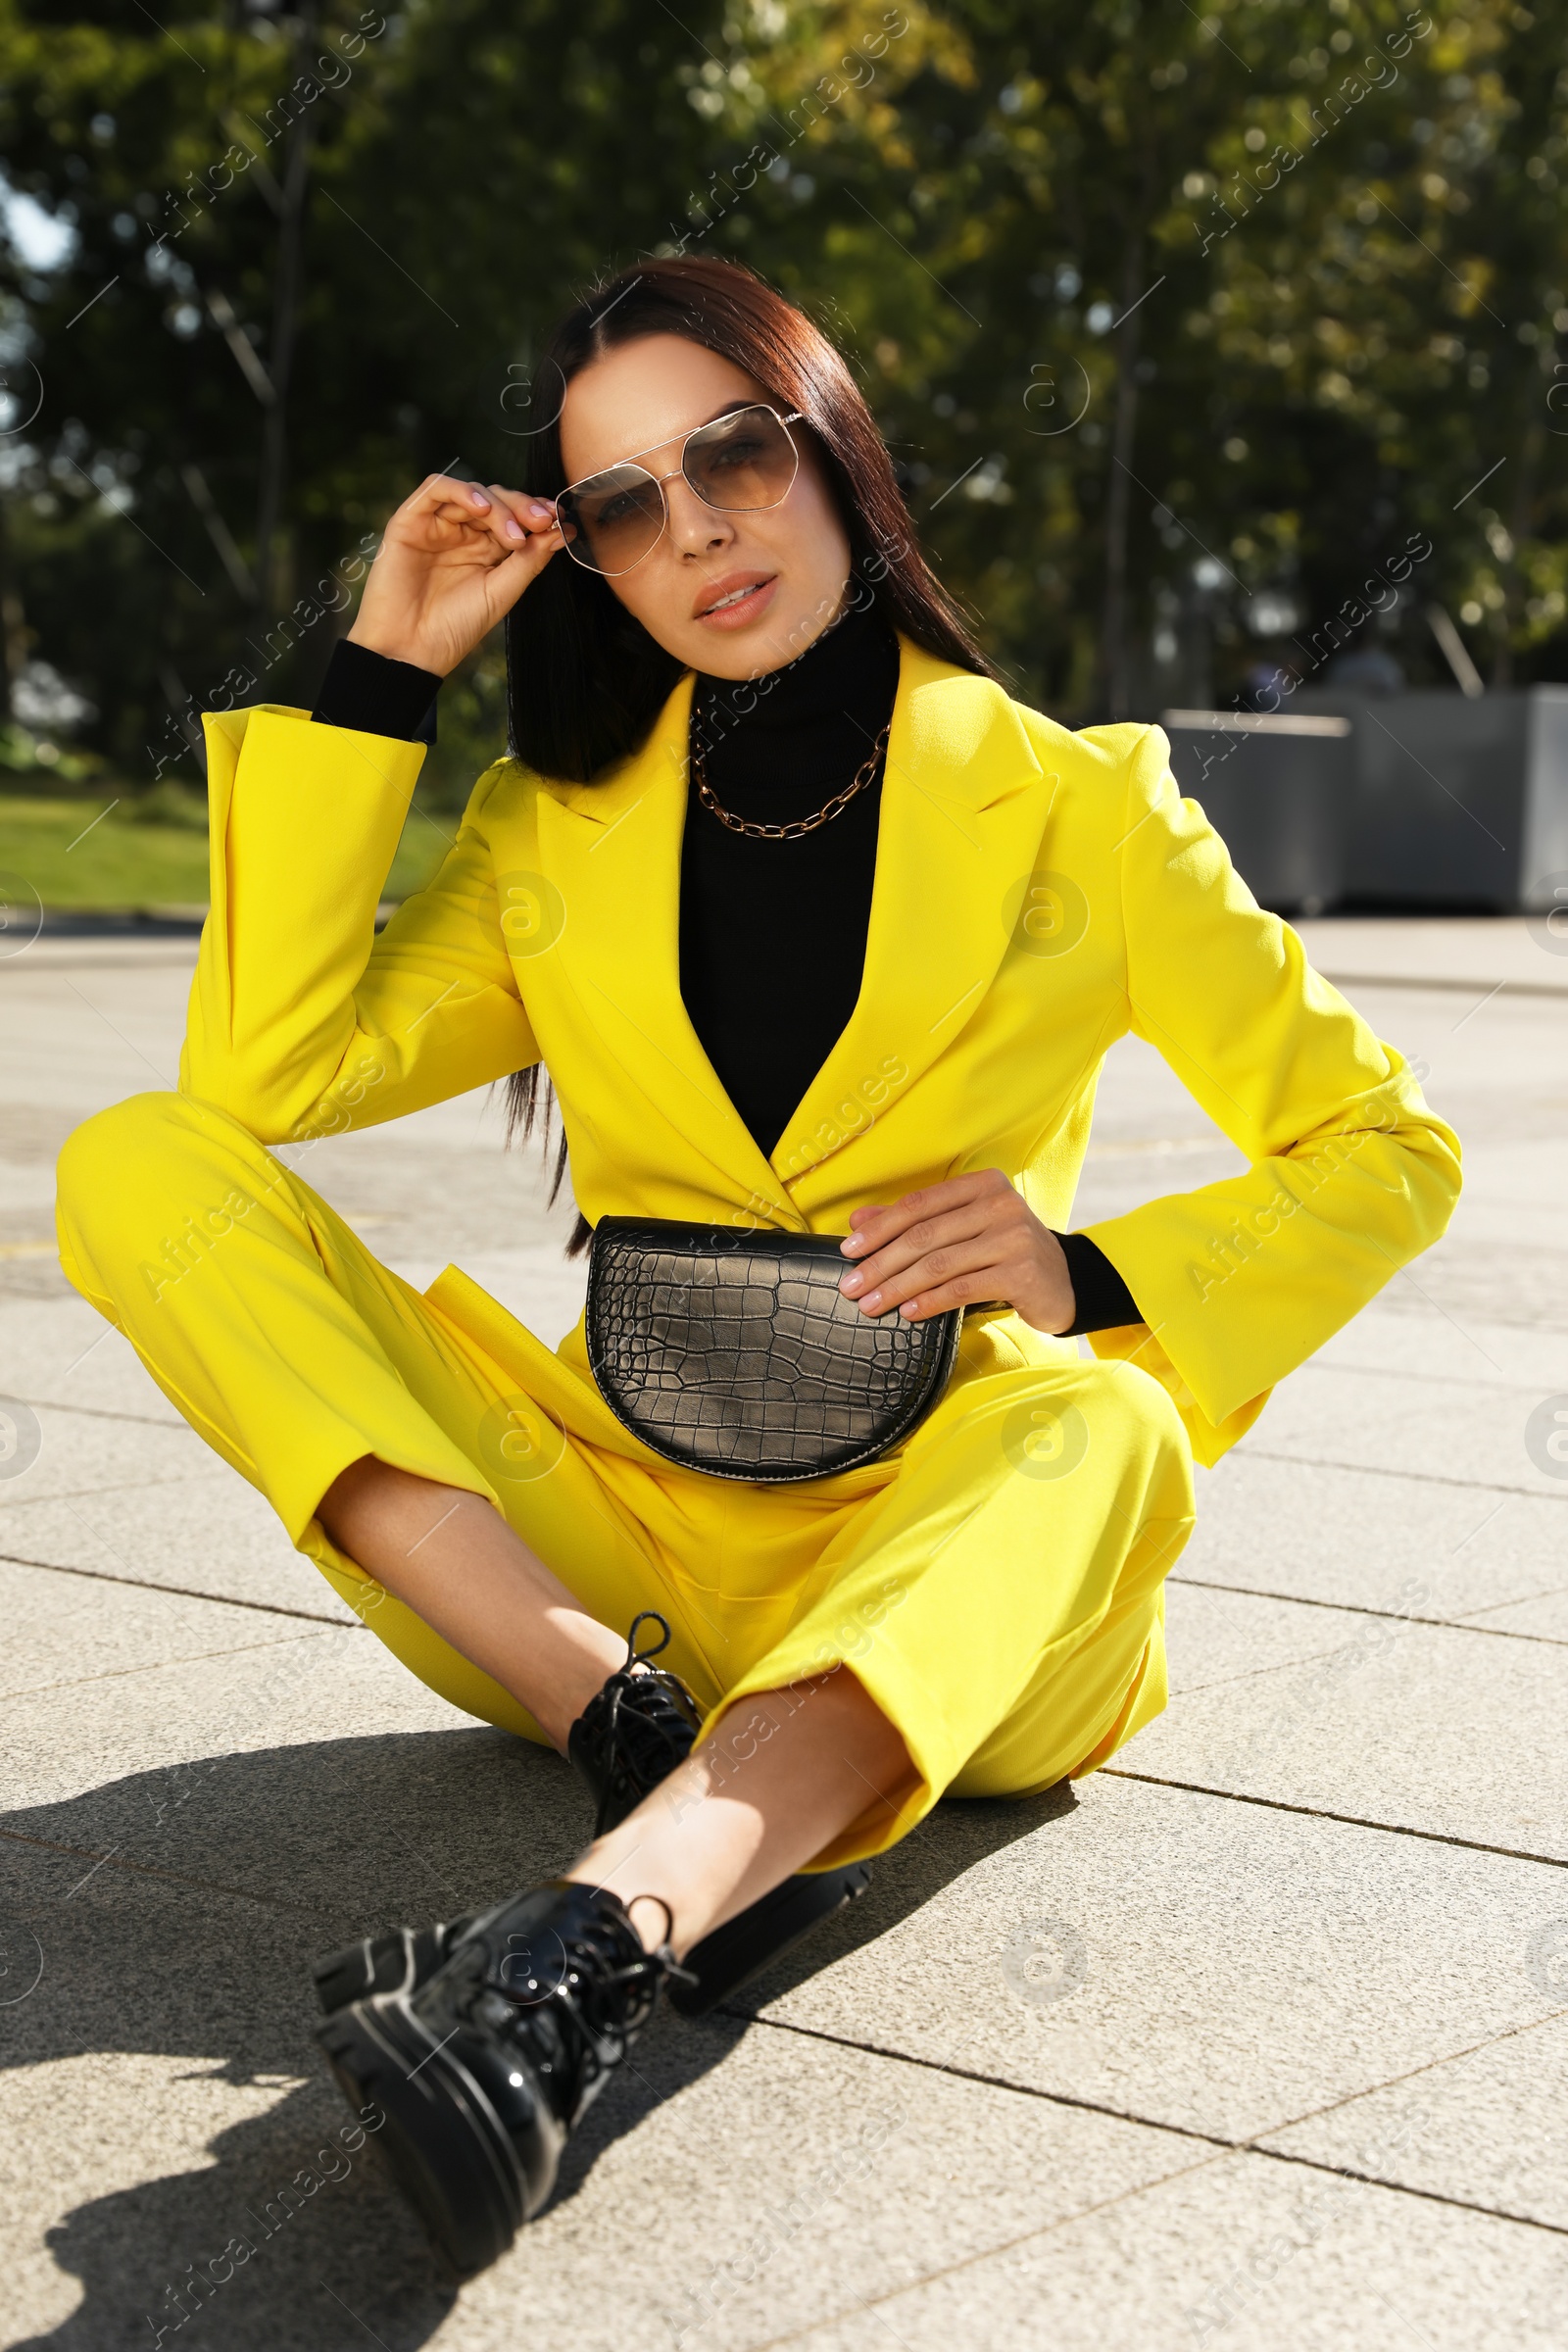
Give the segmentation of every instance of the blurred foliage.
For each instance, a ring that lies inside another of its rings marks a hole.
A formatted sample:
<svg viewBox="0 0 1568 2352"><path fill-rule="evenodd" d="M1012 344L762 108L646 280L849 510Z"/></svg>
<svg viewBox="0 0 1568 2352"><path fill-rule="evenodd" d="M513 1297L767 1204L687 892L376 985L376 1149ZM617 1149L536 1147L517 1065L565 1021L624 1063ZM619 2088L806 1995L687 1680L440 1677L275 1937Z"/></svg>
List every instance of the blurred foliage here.
<svg viewBox="0 0 1568 2352"><path fill-rule="evenodd" d="M83 782L97 775L105 764L100 755L86 747L72 744L62 745L12 720L0 720L0 790L15 789L24 779L26 789L34 793L67 793L79 791Z"/></svg>
<svg viewBox="0 0 1568 2352"><path fill-rule="evenodd" d="M432 808L461 812L476 775L504 750L506 735L506 666L499 634L460 667L443 688L439 703L437 742L427 757L417 787L419 803Z"/></svg>
<svg viewBox="0 0 1568 2352"><path fill-rule="evenodd" d="M137 793L125 803L122 812L126 821L205 834L209 831L206 796L170 775Z"/></svg>
<svg viewBox="0 0 1568 2352"><path fill-rule="evenodd" d="M387 509L432 466L514 479L529 419L529 368L556 314L593 275L649 250L716 250L748 260L808 307L847 351L889 436L933 558L1022 693L1071 721L1231 695L1260 660L1312 671L1362 582L1418 533L1433 550L1376 632L1414 682L1449 683L1424 607L1444 604L1491 681L1568 676L1568 259L1561 181L1568 170L1568 87L1559 19L1504 0L1456 0L1429 14L1396 0L703 0L674 16L656 0L422 0L380 11L338 0L290 15L254 1L141 12L0 0L0 131L10 182L71 234L54 267L29 266L14 235L0 252L0 352L12 406L0 451L0 583L7 662L34 741L50 733L23 694L69 688L51 748L96 752L138 786L192 769L190 714L223 701L309 701ZM289 156L308 138L298 342L289 384L277 598L263 613L250 594ZM502 662L492 646L447 690L415 823L434 838L504 736Z"/></svg>

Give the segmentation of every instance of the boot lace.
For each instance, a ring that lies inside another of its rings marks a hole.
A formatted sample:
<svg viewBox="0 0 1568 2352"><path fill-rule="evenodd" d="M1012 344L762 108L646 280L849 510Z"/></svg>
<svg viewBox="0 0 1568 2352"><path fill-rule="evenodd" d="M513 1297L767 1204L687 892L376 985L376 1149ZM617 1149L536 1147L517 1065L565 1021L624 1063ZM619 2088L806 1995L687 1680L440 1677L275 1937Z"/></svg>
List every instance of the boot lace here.
<svg viewBox="0 0 1568 2352"><path fill-rule="evenodd" d="M667 1736L677 1723L696 1735L702 1722L694 1696L677 1675L650 1664L671 1641L670 1625L658 1611L644 1610L631 1621L625 1664L608 1679L598 1698L604 1707L605 1782L595 1825L596 1838L606 1831L621 1781L629 1781L640 1797L669 1767ZM646 1622L659 1627L662 1638L647 1648L638 1648L639 1628Z"/></svg>
<svg viewBox="0 0 1568 2352"><path fill-rule="evenodd" d="M542 2029L567 2045L576 2043L579 2095L623 2060L655 2007L660 1987L670 1980L694 1984L698 1980L677 1961L670 1940L673 1924L671 1909L662 1896L646 1896L659 1903L665 1916L665 1937L654 1951L643 1950L622 1905L620 1920L599 1913L577 1924L563 1941L566 1966L541 1999L523 2004L514 1988L494 1973L487 1978L487 1988L514 2004L516 2025L532 2042Z"/></svg>

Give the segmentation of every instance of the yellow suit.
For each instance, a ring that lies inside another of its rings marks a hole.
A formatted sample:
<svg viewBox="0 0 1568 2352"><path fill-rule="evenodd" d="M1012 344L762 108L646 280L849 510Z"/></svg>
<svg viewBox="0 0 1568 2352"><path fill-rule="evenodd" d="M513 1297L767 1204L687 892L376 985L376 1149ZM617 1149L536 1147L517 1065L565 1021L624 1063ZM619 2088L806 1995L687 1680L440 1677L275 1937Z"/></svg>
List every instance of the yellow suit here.
<svg viewBox="0 0 1568 2352"><path fill-rule="evenodd" d="M1443 1230L1459 1187L1456 1139L1428 1110L1405 1065L1307 965L1296 934L1257 908L1197 807L1178 798L1158 729L1116 725L1074 735L904 641L861 993L846 1028L767 1160L719 1088L678 993L678 894L691 678L676 687L642 750L594 786L560 785L505 760L481 777L442 870L375 938L373 918L423 750L266 707L208 718L214 875L177 1097L140 1097L79 1129L61 1160L62 1260L82 1292L123 1328L186 1417L270 1496L293 1537L414 1670L470 1711L537 1737L522 1709L331 1549L313 1512L336 1473L365 1452L490 1496L593 1611L614 1624L653 1604L675 1624L674 1663L716 1718L743 1697L848 1661L904 1733L917 1775L897 1805L858 1824L821 1864L889 1844L942 1792L1031 1788L1101 1762L1164 1701L1159 1586L1191 1524L1191 1456L1210 1463L1257 1418L1269 1392ZM1128 1029L1150 1040L1251 1163L1246 1173L1091 1228L1149 1320L1094 1339L1097 1362L997 1311L969 1318L954 1386L900 1454L838 1478L781 1491L712 1481L659 1461L613 1421L588 1375L580 1326L553 1355L455 1268L421 1298L377 1264L297 1173L266 1150L394 1117L543 1059L557 1088L582 1210L844 1233L851 1209L966 1170L1000 1165L1049 1225L1068 1224L1103 1054Z"/></svg>

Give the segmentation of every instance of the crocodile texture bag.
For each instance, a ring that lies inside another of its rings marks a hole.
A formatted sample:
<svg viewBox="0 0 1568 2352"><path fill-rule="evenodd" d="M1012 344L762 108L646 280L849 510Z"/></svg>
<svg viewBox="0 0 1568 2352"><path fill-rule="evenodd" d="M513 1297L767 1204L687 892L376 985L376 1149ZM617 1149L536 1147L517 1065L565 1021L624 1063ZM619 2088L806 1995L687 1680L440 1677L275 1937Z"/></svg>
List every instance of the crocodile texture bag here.
<svg viewBox="0 0 1568 2352"><path fill-rule="evenodd" d="M958 1309L912 1324L894 1311L872 1320L836 1288L846 1268L837 1237L607 1216L595 1230L590 1256L585 1329L590 1368L614 1416L656 1453L686 1468L749 1483L781 1483L826 1477L874 1459L906 1438L940 1396L952 1372L962 1319Z"/></svg>

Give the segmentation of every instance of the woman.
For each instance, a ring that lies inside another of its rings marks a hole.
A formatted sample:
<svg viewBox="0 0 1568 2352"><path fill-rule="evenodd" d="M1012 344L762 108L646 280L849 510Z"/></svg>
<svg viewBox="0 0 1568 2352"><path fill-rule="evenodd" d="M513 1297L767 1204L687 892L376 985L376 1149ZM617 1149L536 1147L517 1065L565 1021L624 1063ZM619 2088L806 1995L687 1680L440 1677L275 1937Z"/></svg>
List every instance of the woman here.
<svg viewBox="0 0 1568 2352"><path fill-rule="evenodd" d="M1456 1147L1395 1054L1306 965L1296 935L1257 909L1199 810L1176 795L1157 729L1112 725L1074 736L1006 697L913 548L887 456L845 364L802 314L729 264L665 260L612 279L566 319L541 374L563 397L537 446L533 495L430 478L396 513L314 715L265 707L208 719L214 868L178 1094L125 1102L76 1132L60 1168L63 1262L196 1428L270 1499L295 1542L422 1680L472 1714L567 1750L599 1799L599 1836L561 1878L456 1925L379 1938L322 1965L323 2041L349 2097L386 2110L383 2144L441 2249L461 2273L491 2259L549 2193L564 2138L670 1981L700 2004L802 1931L944 1793L1023 1794L1095 1770L1164 1704L1161 1583L1191 1528L1191 1460L1211 1463L1256 1420L1269 1391L1443 1230L1458 1187ZM625 1428L594 1387L580 1326L554 1356L455 1268L415 1295L266 1146L390 1118L511 1073L525 1116L549 1069L581 1211L844 1237L843 1296L906 1323L969 1307L952 1385L904 1446L804 1486L740 1484L671 1465ZM1249 1159L1248 1173L1064 1237L1103 1052L1129 1028L1152 1041ZM514 753L481 777L444 866L376 938L373 915L420 761L419 729L441 679L508 614Z"/></svg>

